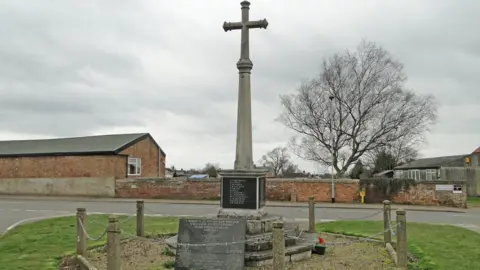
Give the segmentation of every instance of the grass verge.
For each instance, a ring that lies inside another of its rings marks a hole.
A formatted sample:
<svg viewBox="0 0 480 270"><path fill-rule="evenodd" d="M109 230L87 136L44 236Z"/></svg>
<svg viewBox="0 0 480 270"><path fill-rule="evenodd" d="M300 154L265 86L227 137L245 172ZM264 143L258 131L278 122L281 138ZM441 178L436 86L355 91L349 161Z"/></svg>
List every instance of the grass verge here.
<svg viewBox="0 0 480 270"><path fill-rule="evenodd" d="M0 238L0 269L8 269L25 270L34 269L43 270L58 269L59 260L63 255L75 253L76 247L76 217L72 216L44 220L23 225L12 230ZM163 234L176 232L178 228L178 218L160 217L145 217L145 230L146 234ZM100 236L105 230L108 223L108 215L92 215L88 216L87 227L87 231L91 237L96 238ZM135 218L124 216L119 216L122 231L126 231L125 235L135 235ZM98 241L88 241L89 247L104 245L106 241L106 237Z"/></svg>
<svg viewBox="0 0 480 270"><path fill-rule="evenodd" d="M480 207L480 197L468 197L467 200L467 206L470 207Z"/></svg>
<svg viewBox="0 0 480 270"><path fill-rule="evenodd" d="M414 264L409 265L409 269L423 269L427 270L434 269L453 269L458 270L469 269L480 269L480 234L463 228L447 225L437 225L417 223L407 223L407 243L409 251L419 260ZM383 222L379 221L337 221L317 224L317 230L327 232L338 233L355 236L370 236L383 231ZM373 238L383 239L383 233ZM392 240L396 241L394 235Z"/></svg>

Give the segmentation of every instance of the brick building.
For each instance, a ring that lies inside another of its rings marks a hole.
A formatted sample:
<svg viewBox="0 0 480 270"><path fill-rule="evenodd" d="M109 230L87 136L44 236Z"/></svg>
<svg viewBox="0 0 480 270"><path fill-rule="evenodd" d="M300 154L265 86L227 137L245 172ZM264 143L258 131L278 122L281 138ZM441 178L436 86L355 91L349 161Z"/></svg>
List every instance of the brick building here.
<svg viewBox="0 0 480 270"><path fill-rule="evenodd" d="M121 134L67 138L35 140L0 141L0 178L52 178L97 177L133 178L138 177L165 177L165 163L166 155L150 134L143 133L141 134Z"/></svg>

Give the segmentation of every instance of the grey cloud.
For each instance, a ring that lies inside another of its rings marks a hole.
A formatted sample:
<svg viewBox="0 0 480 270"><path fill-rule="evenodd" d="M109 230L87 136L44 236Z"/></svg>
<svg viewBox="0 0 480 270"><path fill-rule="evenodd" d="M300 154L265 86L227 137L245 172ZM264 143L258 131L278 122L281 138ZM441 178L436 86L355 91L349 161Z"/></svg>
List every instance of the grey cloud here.
<svg viewBox="0 0 480 270"><path fill-rule="evenodd" d="M239 56L240 31L224 33L221 28L222 22L240 20L240 5L236 2L213 0L205 2L183 0L173 1L58 1L54 2L12 0L0 2L0 126L12 132L58 136L87 134L97 130L135 126L161 129L165 133L178 133L192 141L221 137L234 138L237 107L238 76L235 64ZM251 55L254 66L252 77L252 96L254 100L254 140L265 148L267 143L278 144L290 135L280 124L273 122L280 109L278 96L295 90L302 80L313 77L319 72L322 60L333 53L354 48L363 37L378 42L405 64L405 70L409 78L408 85L416 91L436 94L441 104L456 109L440 123L437 131L445 133L453 129L472 134L480 132L479 128L462 116L461 106L472 106L480 100L477 75L480 65L480 38L474 32L480 6L479 1L425 1L410 5L403 1L393 2L380 1L371 9L354 1L343 4L302 0L293 7L280 6L273 0L252 3L252 19L268 18L270 25L267 31L256 29L251 32ZM234 140L223 139L233 146L217 146L221 149L233 149ZM165 120L166 115L175 115L178 123ZM170 151L177 151L173 145Z"/></svg>

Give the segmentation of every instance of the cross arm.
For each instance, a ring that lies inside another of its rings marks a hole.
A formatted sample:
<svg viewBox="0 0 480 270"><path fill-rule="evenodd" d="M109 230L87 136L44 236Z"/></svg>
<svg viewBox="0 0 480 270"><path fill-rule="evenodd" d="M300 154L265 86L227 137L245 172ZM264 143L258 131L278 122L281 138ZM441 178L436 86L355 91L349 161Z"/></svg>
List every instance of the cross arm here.
<svg viewBox="0 0 480 270"><path fill-rule="evenodd" d="M238 22L224 22L223 27L223 28L225 32L233 30L237 30L242 29L242 23Z"/></svg>
<svg viewBox="0 0 480 270"><path fill-rule="evenodd" d="M266 19L262 19L264 20L252 21L247 22L247 27L250 28L262 28L267 29L268 25L268 21Z"/></svg>

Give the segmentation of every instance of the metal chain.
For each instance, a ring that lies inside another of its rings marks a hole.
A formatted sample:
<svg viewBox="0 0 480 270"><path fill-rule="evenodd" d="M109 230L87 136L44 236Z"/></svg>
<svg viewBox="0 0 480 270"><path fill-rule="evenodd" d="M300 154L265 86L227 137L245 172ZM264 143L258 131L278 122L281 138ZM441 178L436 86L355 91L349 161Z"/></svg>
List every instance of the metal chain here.
<svg viewBox="0 0 480 270"><path fill-rule="evenodd" d="M136 218L136 215L129 215L125 220L121 221L118 222L121 224L123 224L129 221L134 218Z"/></svg>
<svg viewBox="0 0 480 270"><path fill-rule="evenodd" d="M390 226L392 224L391 217L391 211L388 211L388 222ZM395 235L396 237L396 230L390 230L390 231L394 237Z"/></svg>
<svg viewBox="0 0 480 270"><path fill-rule="evenodd" d="M245 239L237 241L230 242L214 243L203 243L197 244L179 243L177 242L177 246L196 247L217 246L227 246L231 244L241 244L252 243L256 243L264 237L255 237L253 238ZM136 236L138 235L131 234L123 230L120 232L130 238L145 239L151 240L149 239L151 238ZM285 234L287 232L293 232L297 230L284 230ZM159 240L150 239L158 244ZM165 243L165 240L160 240L160 243ZM299 236L303 233L303 230L301 230ZM287 238L290 236L286 236Z"/></svg>
<svg viewBox="0 0 480 270"><path fill-rule="evenodd" d="M347 241L339 242L330 242L326 243L326 246L338 246L352 244L361 242L376 241L375 237L381 235L385 232L391 229L400 225L400 223L398 223L378 233L374 234L364 237ZM180 243L177 242L177 246L190 247L196 247L219 246L227 246L233 244L239 244L254 243L258 242L258 239L251 238L249 239L245 239L237 241L230 242L214 243L202 243L198 244ZM303 238L302 235L304 232L303 228L299 232L298 236L286 236L287 239L293 239L309 241L314 242L316 239L308 238ZM135 235L129 234L124 231L121 232L127 235L131 238L136 238L149 240L153 241L157 243L166 243L165 240L152 239L144 237L140 237ZM289 230L284 232L293 231L293 230Z"/></svg>
<svg viewBox="0 0 480 270"><path fill-rule="evenodd" d="M108 230L108 226L107 226L102 234L97 238L91 237L87 232L81 219L79 218L78 220L83 232L89 240L94 241L98 241L102 239L106 234Z"/></svg>
<svg viewBox="0 0 480 270"><path fill-rule="evenodd" d="M392 229L394 227L400 226L400 223L394 224L396 225L391 226L385 230L381 231L381 232L364 237L351 240L347 241L339 242L328 242L324 244L327 246L339 246L344 245L357 243L362 242L374 241L377 239L373 239L377 236L381 235L387 231ZM289 237L289 238L305 240L306 240L308 241L312 239L308 239L297 237Z"/></svg>
<svg viewBox="0 0 480 270"><path fill-rule="evenodd" d="M381 211L371 214L370 214L366 216L358 218L359 217L353 218L348 218L337 216L335 216L339 219L348 220L357 220L366 219L377 215L383 212L383 210L379 210Z"/></svg>

